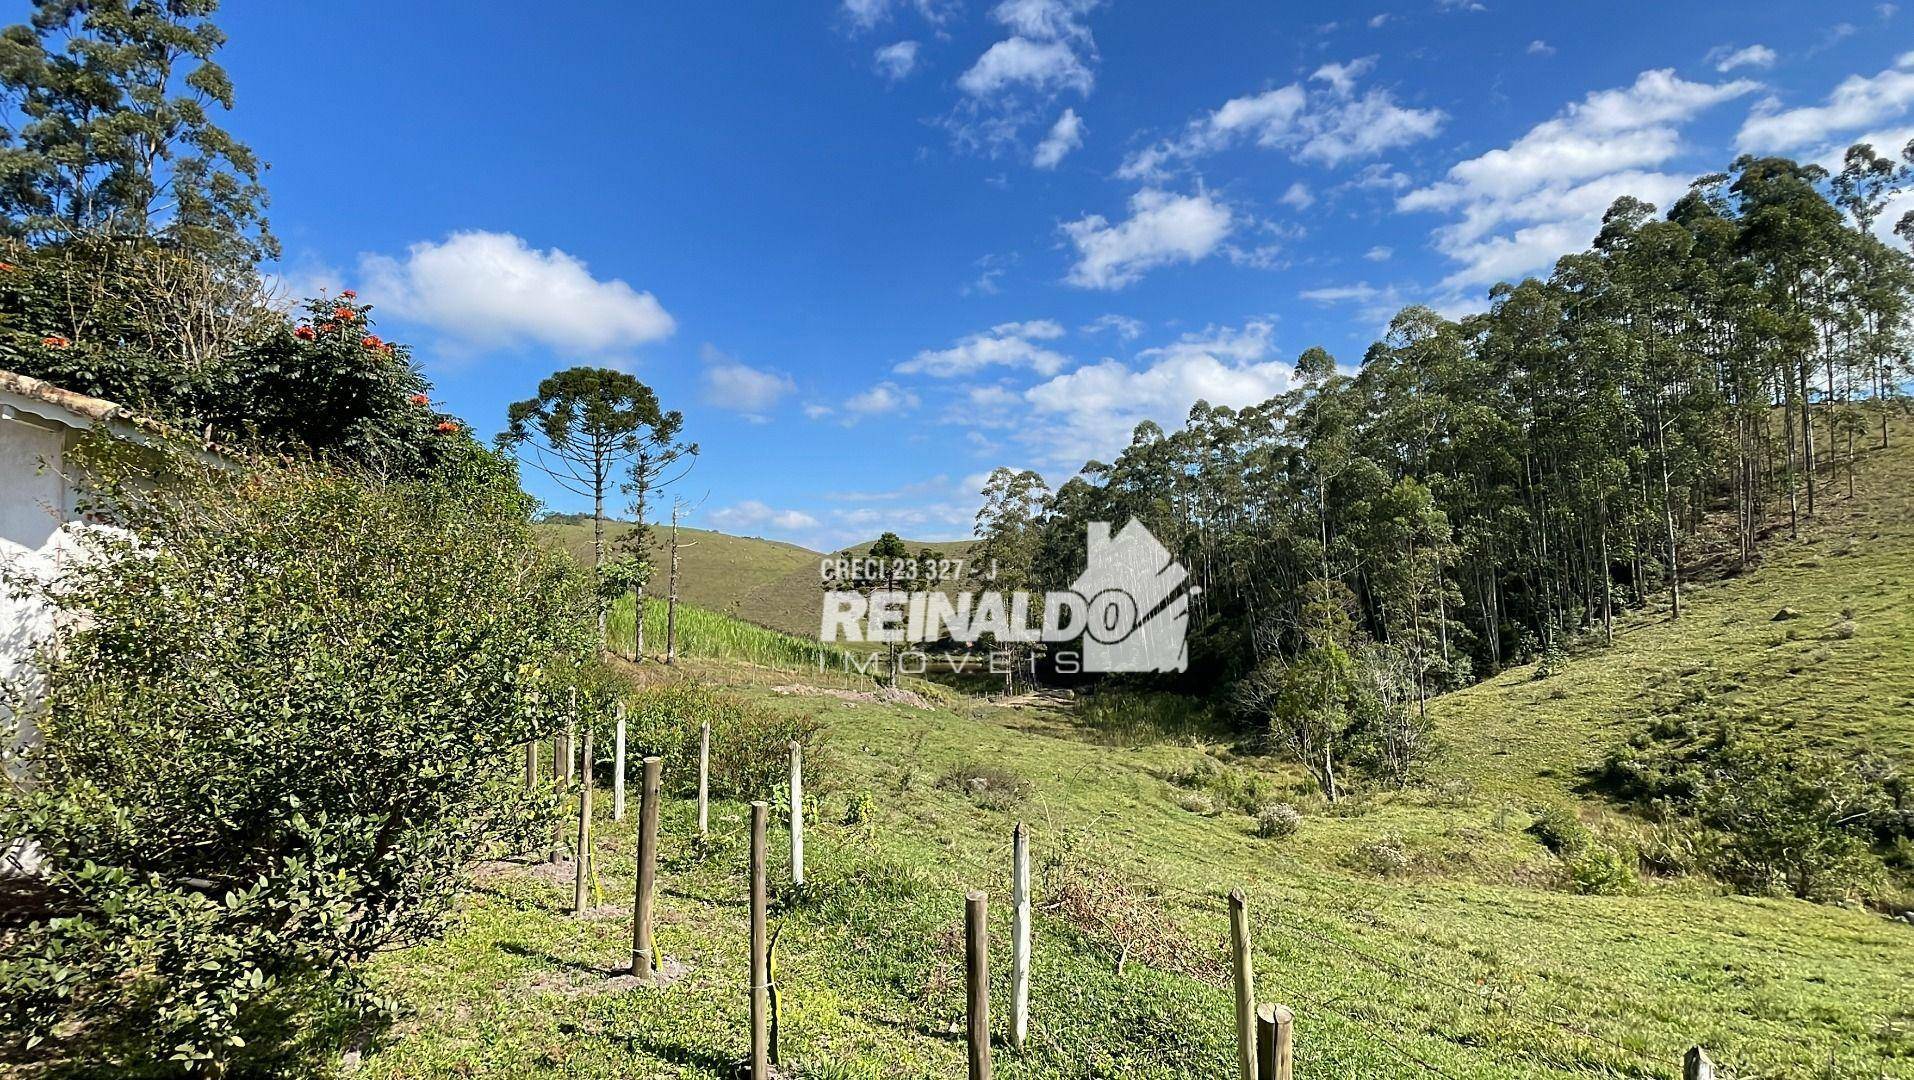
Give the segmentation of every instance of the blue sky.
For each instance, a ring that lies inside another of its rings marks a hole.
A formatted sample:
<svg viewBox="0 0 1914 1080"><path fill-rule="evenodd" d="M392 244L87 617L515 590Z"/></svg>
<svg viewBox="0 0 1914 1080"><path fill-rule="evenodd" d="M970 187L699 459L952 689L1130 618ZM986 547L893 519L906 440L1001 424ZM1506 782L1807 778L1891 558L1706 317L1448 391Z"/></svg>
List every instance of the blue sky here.
<svg viewBox="0 0 1914 1080"><path fill-rule="evenodd" d="M1588 242L1603 207L1624 192L1665 201L1745 149L1821 159L1865 134L1897 148L1914 134L1914 14L1887 4L1572 4L1407 0L1345 6L1066 0L865 0L715 4L340 3L315 9L236 3L220 15L240 102L228 125L271 163L272 221L285 246L283 280L308 288L356 287L388 336L413 343L444 404L488 437L545 373L578 362L623 366L652 384L705 452L682 489L706 526L831 548L890 528L922 540L967 535L979 478L996 464L1037 468L1060 483L1088 456L1112 457L1138 419L1177 423L1197 396L1240 406L1280 391L1296 354L1317 343L1351 364L1403 303L1467 312L1497 278L1521 276ZM578 501L527 477L557 510Z"/></svg>

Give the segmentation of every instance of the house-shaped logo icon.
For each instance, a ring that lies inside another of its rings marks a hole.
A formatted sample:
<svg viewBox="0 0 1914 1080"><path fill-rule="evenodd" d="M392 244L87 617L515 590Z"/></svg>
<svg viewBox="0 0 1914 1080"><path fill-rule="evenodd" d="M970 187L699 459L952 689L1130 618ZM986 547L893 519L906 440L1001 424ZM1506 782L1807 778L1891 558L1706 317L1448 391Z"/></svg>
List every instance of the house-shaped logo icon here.
<svg viewBox="0 0 1914 1080"><path fill-rule="evenodd" d="M1113 536L1108 522L1089 523L1087 569L1073 582L1073 590L1085 601L1086 625L1082 645L1084 672L1181 672L1187 669L1188 601L1194 590L1183 588L1188 572L1153 535L1133 519Z"/></svg>

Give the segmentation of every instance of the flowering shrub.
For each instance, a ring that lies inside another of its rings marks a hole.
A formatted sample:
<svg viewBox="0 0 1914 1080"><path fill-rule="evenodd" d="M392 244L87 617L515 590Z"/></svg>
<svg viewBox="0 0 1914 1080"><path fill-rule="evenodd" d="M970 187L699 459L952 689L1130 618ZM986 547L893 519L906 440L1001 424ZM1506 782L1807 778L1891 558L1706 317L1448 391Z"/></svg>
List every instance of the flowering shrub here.
<svg viewBox="0 0 1914 1080"><path fill-rule="evenodd" d="M477 857L519 849L551 830L551 791L524 791L521 745L554 730L556 707L593 645L592 607L576 567L538 548L510 465L477 448L423 482L369 483L316 464L206 474L183 457L157 495L118 486L115 455L94 449L85 464L109 485L101 501L141 539L93 538L99 558L76 563L51 593L75 627L45 658L49 706L38 718L45 742L27 759L43 782L0 796L0 836L32 836L47 855L36 893L0 927L0 1073L9 1061L69 1062L120 1075L185 1070L223 1075L314 1075L322 1069L285 1058L304 1045L302 1019L364 1015L383 1007L357 980L358 965L374 952L437 934L466 867Z"/></svg>
<svg viewBox="0 0 1914 1080"><path fill-rule="evenodd" d="M351 290L307 301L292 320L256 295L256 279L230 279L166 251L75 244L34 248L0 242L12 271L0 275L0 366L108 400L195 431L210 427L221 442L255 442L273 451L314 452L327 459L366 465L387 476L420 476L455 454L447 434L436 426L449 417L416 406L429 387L405 348L374 333L368 306Z"/></svg>

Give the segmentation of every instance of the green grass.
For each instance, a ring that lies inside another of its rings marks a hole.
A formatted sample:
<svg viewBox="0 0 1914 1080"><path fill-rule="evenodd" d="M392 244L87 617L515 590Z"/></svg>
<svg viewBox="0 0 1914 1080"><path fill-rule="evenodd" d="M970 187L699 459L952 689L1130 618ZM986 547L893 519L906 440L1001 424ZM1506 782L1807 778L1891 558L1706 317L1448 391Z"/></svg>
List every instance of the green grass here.
<svg viewBox="0 0 1914 1080"><path fill-rule="evenodd" d="M819 672L841 669L840 650L809 639L760 626L682 601L676 611L676 646L680 655L704 659L727 660L797 671ZM627 595L616 600L607 619L607 638L618 652L628 653L633 644L633 600ZM645 607L646 655L661 656L666 649L668 606L663 600L647 597Z"/></svg>
<svg viewBox="0 0 1914 1080"><path fill-rule="evenodd" d="M1295 1008L1299 1078L1675 1077L1685 1047L1704 1043L1728 1077L1914 1077L1914 926L1848 907L1731 895L1705 878L1648 879L1627 896L1578 895L1561 860L1528 831L1538 804L1557 805L1600 832L1629 826L1614 807L1580 791L1585 769L1660 711L1708 707L1817 745L1914 752L1914 456L1897 449L1868 463L1859 498L1836 503L1796 544L1777 537L1757 572L1696 585L1678 623L1657 609L1627 619L1612 650L1577 650L1560 673L1539 682L1524 668L1438 701L1431 709L1446 747L1428 786L1326 808L1293 766L1233 750L1195 718L1114 697L1076 709L1002 706L947 695L928 708L790 693L791 673L719 660L691 666L763 708L821 718L829 737L815 778L807 890L779 889L785 1061L801 1077L945 1077L962 1074L961 900L967 887L990 891L995 1015L1005 1015L1009 830L1017 817L1031 823L1038 874L1032 1049L1018 1057L999 1044L999 1074L1008 1078L1217 1077L1232 1069L1230 1002L1223 963L1226 891L1239 886L1250 896L1261 997ZM630 824L601 821L599 856L609 906L600 919L568 918L569 876L520 865L493 871L446 941L378 960L374 980L415 1009L364 1062L363 1075L730 1077L746 1046L743 806L720 802L709 847L694 842L689 804L666 804L659 945L688 971L668 990L609 990L605 972L627 958L632 874ZM997 763L1030 783L1020 800L977 799L947 776ZM1250 803L1294 802L1306 816L1290 838L1258 840ZM840 824L855 795L878 808L871 826ZM782 830L774 830L773 881L785 881ZM713 646L733 656L759 645ZM1784 605L1803 617L1771 622Z"/></svg>

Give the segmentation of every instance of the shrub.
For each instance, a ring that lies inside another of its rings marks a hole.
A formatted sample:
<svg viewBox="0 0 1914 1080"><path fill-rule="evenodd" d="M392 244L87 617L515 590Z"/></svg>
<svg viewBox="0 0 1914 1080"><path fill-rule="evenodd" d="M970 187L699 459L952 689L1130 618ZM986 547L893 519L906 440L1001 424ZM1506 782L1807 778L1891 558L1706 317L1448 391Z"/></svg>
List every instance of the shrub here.
<svg viewBox="0 0 1914 1080"><path fill-rule="evenodd" d="M578 573L536 546L512 470L482 451L430 481L371 484L308 465L245 471L204 470L183 459L144 464L172 481L146 495L127 483L127 449L100 445L82 453L103 488L98 503L132 531L90 533L91 558L76 561L49 590L69 629L42 659L47 707L36 716L44 740L26 759L41 782L0 797L0 836L33 838L45 855L32 910L0 938L0 1054L11 1040L41 1060L75 1059L124 1071L304 1073L309 1069L273 1062L293 1045L314 1009L366 1016L382 1006L356 979L357 966L374 952L436 935L470 861L549 831L550 792L524 790L521 745L551 730L556 682L593 644Z"/></svg>
<svg viewBox="0 0 1914 1080"><path fill-rule="evenodd" d="M1399 837L1385 836L1359 845L1351 854L1350 862L1357 868L1382 876L1395 876L1407 872L1413 863L1404 843Z"/></svg>
<svg viewBox="0 0 1914 1080"><path fill-rule="evenodd" d="M1590 845L1591 837L1589 831L1569 808L1557 805L1549 805L1539 809L1526 831L1540 842L1552 853L1565 858L1579 854Z"/></svg>
<svg viewBox="0 0 1914 1080"><path fill-rule="evenodd" d="M711 724L710 763L713 792L743 799L767 798L788 785L791 742L804 746L804 777L807 790L820 795L830 790L833 773L824 743L822 721L814 714L791 714L766 710L735 694L702 683L686 681L645 688L628 701L627 768L635 770L646 756L661 756L666 782L681 790L696 784L701 725Z"/></svg>
<svg viewBox="0 0 1914 1080"><path fill-rule="evenodd" d="M1272 803L1262 808L1256 816L1256 832L1259 837L1270 839L1277 839L1291 836L1299 829L1303 816L1295 806L1287 803Z"/></svg>
<svg viewBox="0 0 1914 1080"><path fill-rule="evenodd" d="M983 762L969 762L947 772L939 781L939 786L963 794L982 807L999 811L1011 809L1020 804L1028 797L1034 786L1031 781L1015 770L999 764Z"/></svg>
<svg viewBox="0 0 1914 1080"><path fill-rule="evenodd" d="M1169 741L1183 741L1215 731L1217 724L1209 709L1201 700L1182 694L1113 689L1100 689L1083 696L1074 712L1076 722L1102 744L1132 746Z"/></svg>
<svg viewBox="0 0 1914 1080"><path fill-rule="evenodd" d="M1576 892L1591 895L1623 895L1634 891L1638 885L1637 861L1633 855L1609 843L1591 843L1566 859L1567 870Z"/></svg>
<svg viewBox="0 0 1914 1080"><path fill-rule="evenodd" d="M873 823L877 816L877 806L875 798L868 791L860 790L851 794L847 801L843 824L850 827L860 827Z"/></svg>

